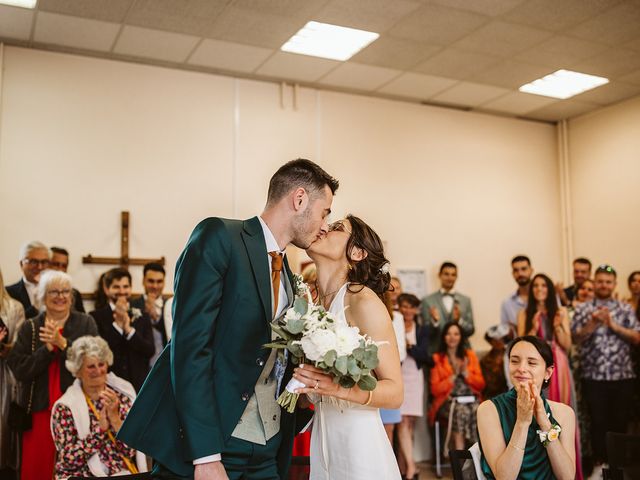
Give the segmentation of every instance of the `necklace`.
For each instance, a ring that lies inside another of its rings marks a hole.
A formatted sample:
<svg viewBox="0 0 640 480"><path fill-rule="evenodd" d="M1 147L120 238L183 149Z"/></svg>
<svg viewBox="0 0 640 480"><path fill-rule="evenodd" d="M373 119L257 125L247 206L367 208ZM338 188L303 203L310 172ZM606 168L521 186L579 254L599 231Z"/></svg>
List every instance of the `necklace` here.
<svg viewBox="0 0 640 480"><path fill-rule="evenodd" d="M342 287L342 286L337 289L328 293L324 294L320 291L319 287L317 287L318 295L318 304L323 304L324 302L323 301L340 291Z"/></svg>

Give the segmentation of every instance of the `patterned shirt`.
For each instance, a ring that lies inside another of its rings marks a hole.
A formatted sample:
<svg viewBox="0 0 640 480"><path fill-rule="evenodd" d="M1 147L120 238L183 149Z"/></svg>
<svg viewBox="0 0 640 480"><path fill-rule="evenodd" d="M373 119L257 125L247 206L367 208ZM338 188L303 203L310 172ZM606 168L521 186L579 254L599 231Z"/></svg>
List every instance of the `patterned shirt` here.
<svg viewBox="0 0 640 480"><path fill-rule="evenodd" d="M135 450L129 448L123 443L117 440L115 444L111 441L106 432L101 432L98 420L88 406L90 421L90 433L83 439L79 438L71 410L66 405L58 404L52 412L54 442L58 453L55 471L55 479L62 479L71 476L92 476L87 463L90 457L98 453L100 460L109 470L109 476L120 471L128 469L120 456L124 455L135 464ZM124 395L116 393L119 399L119 407L120 417L124 420L132 404L131 400ZM98 413L102 407L102 400L98 399L94 404Z"/></svg>
<svg viewBox="0 0 640 480"><path fill-rule="evenodd" d="M631 345L605 325L599 325L590 336L586 338L580 346L580 352L582 375L584 379L603 381L616 381L636 378L631 353ZM591 302L585 302L577 307L571 326L572 333L575 334L578 329L582 329L591 319L594 312L601 307L608 307L612 321L628 329L640 331L640 324L630 305L613 299L601 300L597 299Z"/></svg>

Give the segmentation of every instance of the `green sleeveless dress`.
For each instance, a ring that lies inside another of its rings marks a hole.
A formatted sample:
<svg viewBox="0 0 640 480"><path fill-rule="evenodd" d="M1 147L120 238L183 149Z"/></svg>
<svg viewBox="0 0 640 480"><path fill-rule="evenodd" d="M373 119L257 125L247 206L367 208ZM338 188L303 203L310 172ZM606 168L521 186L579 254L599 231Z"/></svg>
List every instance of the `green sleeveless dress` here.
<svg viewBox="0 0 640 480"><path fill-rule="evenodd" d="M534 417L529 427L522 464L517 478L524 480L556 480L554 476L546 449L539 440L536 431L540 429ZM509 443L515 425L517 414L517 394L514 388L509 391L490 400L495 404L499 416L505 443ZM496 479L483 454L481 460L482 470L487 479ZM544 407L552 424L557 423L552 414L547 399L543 395Z"/></svg>

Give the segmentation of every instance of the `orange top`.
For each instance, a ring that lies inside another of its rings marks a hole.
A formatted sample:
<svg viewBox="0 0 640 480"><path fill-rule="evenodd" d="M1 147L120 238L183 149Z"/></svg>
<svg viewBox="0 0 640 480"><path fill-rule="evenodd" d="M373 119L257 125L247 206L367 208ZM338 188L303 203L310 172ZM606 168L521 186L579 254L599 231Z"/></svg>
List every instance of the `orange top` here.
<svg viewBox="0 0 640 480"><path fill-rule="evenodd" d="M454 383L453 378L454 372L446 353L433 353L434 366L430 371L430 387L433 398L428 414L430 424L434 423L437 412L446 401L453 389ZM466 369L467 373L466 382L477 397L481 398L481 393L485 386L485 381L482 374L479 362L476 355L473 350L467 349L465 352L467 363Z"/></svg>

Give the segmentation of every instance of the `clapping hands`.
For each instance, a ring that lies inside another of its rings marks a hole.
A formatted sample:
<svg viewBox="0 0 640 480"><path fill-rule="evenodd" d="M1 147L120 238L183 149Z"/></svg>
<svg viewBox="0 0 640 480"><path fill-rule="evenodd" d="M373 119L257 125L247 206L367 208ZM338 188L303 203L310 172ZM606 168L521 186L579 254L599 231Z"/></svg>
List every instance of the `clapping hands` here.
<svg viewBox="0 0 640 480"><path fill-rule="evenodd" d="M125 335L128 335L131 329L131 319L128 312L129 310L129 304L128 299L124 296L119 296L116 301L115 306L114 316L114 320L122 329Z"/></svg>
<svg viewBox="0 0 640 480"><path fill-rule="evenodd" d="M541 397L540 392L532 381L528 381L516 385L517 399L517 421L529 425L534 417L539 426L545 431L551 429L551 424L546 414L544 407L544 403Z"/></svg>
<svg viewBox="0 0 640 480"><path fill-rule="evenodd" d="M100 394L103 405L99 412L99 424L102 431L108 430L110 426L117 432L122 424L122 419L120 418L119 407L119 400L115 392L109 388L105 388Z"/></svg>
<svg viewBox="0 0 640 480"><path fill-rule="evenodd" d="M64 349L66 345L66 340L62 336L55 321L54 321L46 317L45 321L44 326L40 327L39 336L40 341L44 344L49 351L53 351L55 347L62 349Z"/></svg>

